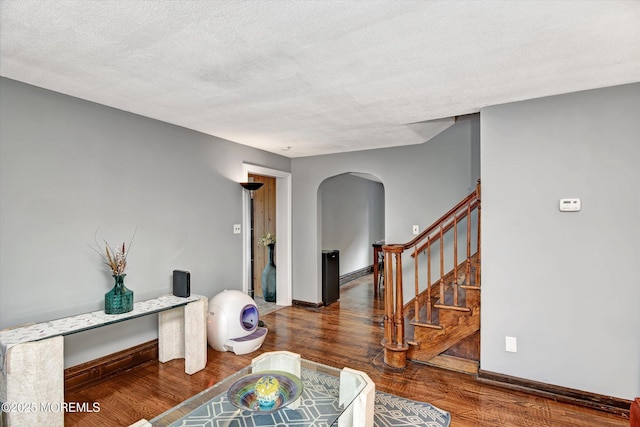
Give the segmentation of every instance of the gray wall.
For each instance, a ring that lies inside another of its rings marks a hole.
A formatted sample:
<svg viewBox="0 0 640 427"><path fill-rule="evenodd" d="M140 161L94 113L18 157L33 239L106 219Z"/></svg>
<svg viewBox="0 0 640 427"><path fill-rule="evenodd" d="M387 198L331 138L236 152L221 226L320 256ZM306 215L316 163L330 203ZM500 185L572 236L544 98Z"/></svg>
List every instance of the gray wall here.
<svg viewBox="0 0 640 427"><path fill-rule="evenodd" d="M103 308L103 295L112 285L112 279L91 248L95 233L113 243L128 240L137 228L126 282L140 300L169 292L173 268L192 271L192 292L210 296L223 289L242 289L242 237L231 234L232 223L242 223L242 194L237 182L241 180L243 161L293 173L294 299L321 302L320 267L322 200L318 190L324 179L350 171L370 173L381 178L385 187L386 240L393 243L410 240L412 223L425 227L473 189L477 175L478 117L462 120L425 145L290 160L185 129L5 79L0 79L0 328ZM622 398L640 395L640 286L635 268L639 261L640 173L640 85L636 84L486 108L482 110L483 259L482 369ZM156 319L152 316L67 338L67 367L155 338ZM582 197L582 213L558 213L557 202L560 197ZM518 353L504 352L504 336L518 337Z"/></svg>
<svg viewBox="0 0 640 427"><path fill-rule="evenodd" d="M247 162L290 172L289 159L175 126L2 78L0 86L0 328L28 322L46 320L103 308L104 295L113 285L113 279L93 249L95 231L99 240L105 239L112 244L128 241L137 229L128 260L126 283L135 293L135 301L156 297L170 291L172 269L191 270L191 293L211 296L224 289L242 289L242 236L232 234L232 224L242 222L242 163ZM66 367L156 338L156 316L143 318L66 338Z"/></svg>
<svg viewBox="0 0 640 427"><path fill-rule="evenodd" d="M485 108L481 111L482 145L482 263L483 269L481 369L606 395L629 399L640 394L640 230L640 83ZM583 205L581 213L561 213L558 208L559 198L580 197ZM517 337L518 353L505 353L505 336Z"/></svg>
<svg viewBox="0 0 640 427"><path fill-rule="evenodd" d="M384 238L384 189L383 184L349 174L344 174L325 180L320 186L322 209L322 237L321 244L323 249L339 250L339 274L344 275L372 265L372 243Z"/></svg>
<svg viewBox="0 0 640 427"><path fill-rule="evenodd" d="M474 189L478 177L472 175L472 164L480 160L473 156L472 140L480 141L471 134L479 128L475 123L480 119L476 116L470 116L463 119L426 143L412 146L292 159L293 189L293 247L293 299L315 303L321 302L322 199L318 188L325 179L347 172L369 173L381 179L385 189L385 239L387 243L404 243L412 238L412 224L418 224L424 229Z"/></svg>

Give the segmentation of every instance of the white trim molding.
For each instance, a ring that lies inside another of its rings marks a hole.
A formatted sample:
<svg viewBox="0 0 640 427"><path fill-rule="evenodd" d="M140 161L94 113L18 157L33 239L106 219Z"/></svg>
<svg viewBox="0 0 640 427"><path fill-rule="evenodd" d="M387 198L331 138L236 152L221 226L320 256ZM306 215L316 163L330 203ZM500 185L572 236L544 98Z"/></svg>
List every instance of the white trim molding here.
<svg viewBox="0 0 640 427"><path fill-rule="evenodd" d="M253 174L272 177L276 177L276 229L278 250L276 252L276 281L277 285L276 294L276 305L288 306L292 304L292 186L291 173L250 164L243 162L243 177L246 182L249 174ZM243 200L243 292L249 292L250 268L250 201L248 192L245 192Z"/></svg>

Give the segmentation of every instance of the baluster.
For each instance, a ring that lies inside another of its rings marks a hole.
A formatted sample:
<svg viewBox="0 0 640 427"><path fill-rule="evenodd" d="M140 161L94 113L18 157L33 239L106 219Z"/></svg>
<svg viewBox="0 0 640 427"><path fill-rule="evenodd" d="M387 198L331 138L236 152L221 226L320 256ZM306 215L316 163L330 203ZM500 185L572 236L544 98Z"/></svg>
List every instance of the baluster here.
<svg viewBox="0 0 640 427"><path fill-rule="evenodd" d="M414 319L416 322L419 321L419 269L418 264L419 260L418 257L418 253L417 248L418 248L417 244L414 248L414 255L415 277L415 287L414 310Z"/></svg>
<svg viewBox="0 0 640 427"><path fill-rule="evenodd" d="M440 258L440 303L445 305L445 293L444 272L444 253L443 232L443 228L441 224L439 232Z"/></svg>
<svg viewBox="0 0 640 427"><path fill-rule="evenodd" d="M466 260L465 279L467 285L472 285L471 280L471 259L470 261L471 253L471 202L467 206L467 211L466 215L467 221L467 234L466 239L467 247Z"/></svg>
<svg viewBox="0 0 640 427"><path fill-rule="evenodd" d="M454 277L453 286L454 298L453 303L455 307L459 305L458 297L459 299L458 292L458 261L457 263L458 258L457 223L457 215L455 215L453 220L454 236L454 248L453 265L454 263L453 271Z"/></svg>
<svg viewBox="0 0 640 427"><path fill-rule="evenodd" d="M481 280L480 272L481 256L481 194L481 189L480 182L479 179L476 188L476 197L478 201L477 208L477 249L476 272L476 281L475 286L481 286L480 280Z"/></svg>
<svg viewBox="0 0 640 427"><path fill-rule="evenodd" d="M426 306L427 314L427 323L432 323L432 316L431 293L431 239L430 236L427 240L427 299L427 308Z"/></svg>
<svg viewBox="0 0 640 427"><path fill-rule="evenodd" d="M476 281L475 282L475 286L481 286L481 277L480 273L481 265L481 206L478 202L477 209L477 253L476 266L475 277ZM479 198L480 194L480 188L478 183L477 192L479 202L480 200Z"/></svg>

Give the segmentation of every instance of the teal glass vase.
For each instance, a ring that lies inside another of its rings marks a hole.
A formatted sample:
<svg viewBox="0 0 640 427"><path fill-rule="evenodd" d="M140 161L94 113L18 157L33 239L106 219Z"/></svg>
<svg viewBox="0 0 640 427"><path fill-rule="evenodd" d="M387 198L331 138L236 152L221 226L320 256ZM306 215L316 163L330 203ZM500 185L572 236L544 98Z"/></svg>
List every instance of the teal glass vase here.
<svg viewBox="0 0 640 427"><path fill-rule="evenodd" d="M269 260L262 273L262 290L263 296L265 301L270 302L276 302L276 266L274 262L274 250L275 244L270 244L266 246L268 247Z"/></svg>
<svg viewBox="0 0 640 427"><path fill-rule="evenodd" d="M124 278L127 274L122 274L120 275L113 275L115 281L115 285L110 291L105 294L105 314L122 314L133 310L133 291L126 288L124 284Z"/></svg>

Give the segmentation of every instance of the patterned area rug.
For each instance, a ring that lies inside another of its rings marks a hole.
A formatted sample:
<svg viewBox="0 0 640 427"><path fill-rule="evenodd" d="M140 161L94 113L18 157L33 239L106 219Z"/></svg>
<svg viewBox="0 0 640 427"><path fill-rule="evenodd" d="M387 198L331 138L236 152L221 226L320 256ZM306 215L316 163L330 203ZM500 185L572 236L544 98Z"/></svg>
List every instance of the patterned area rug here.
<svg viewBox="0 0 640 427"><path fill-rule="evenodd" d="M299 427L303 426L324 427L338 424L338 422L332 423L340 412L335 406L335 391L338 382L337 378L322 373L303 370L301 375L304 387L300 406L297 410L284 409L269 413L256 413L248 411L241 411L230 403L225 393L217 396L183 418L171 424L172 427L261 427L274 426ZM449 413L426 403L414 401L381 392L375 394L374 427L449 427L451 418ZM218 415L213 420L213 413Z"/></svg>
<svg viewBox="0 0 640 427"><path fill-rule="evenodd" d="M375 427L442 427L449 426L451 418L449 413L426 403L409 400L381 392L376 392L375 402L374 423Z"/></svg>

